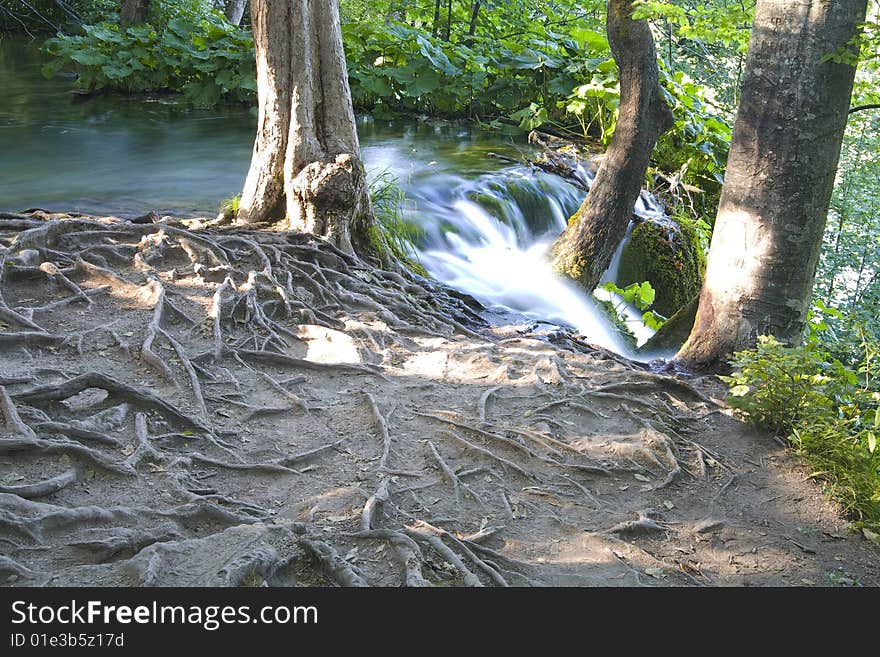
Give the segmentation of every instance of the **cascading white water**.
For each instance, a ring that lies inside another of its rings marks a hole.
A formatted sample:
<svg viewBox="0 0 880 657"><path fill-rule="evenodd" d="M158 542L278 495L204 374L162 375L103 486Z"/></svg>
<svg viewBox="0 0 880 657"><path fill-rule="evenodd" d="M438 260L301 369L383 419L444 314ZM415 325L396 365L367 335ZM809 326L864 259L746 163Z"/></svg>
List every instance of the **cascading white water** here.
<svg viewBox="0 0 880 657"><path fill-rule="evenodd" d="M585 195L582 191L556 177L522 167L513 167L469 180L448 175L437 175L407 187L407 196L412 202L406 214L425 231L415 255L433 277L471 295L491 309L511 312L540 321L572 327L592 342L631 357L637 356L589 295L573 283L556 275L549 263L548 253L553 241L565 229L567 217L577 210ZM652 197L644 193L636 203L635 212L646 219L664 217L662 210ZM626 308L629 324L641 344L654 333L641 323L641 312ZM608 280L614 280L622 251L621 244L609 269ZM600 297L622 304L617 296L600 290Z"/></svg>

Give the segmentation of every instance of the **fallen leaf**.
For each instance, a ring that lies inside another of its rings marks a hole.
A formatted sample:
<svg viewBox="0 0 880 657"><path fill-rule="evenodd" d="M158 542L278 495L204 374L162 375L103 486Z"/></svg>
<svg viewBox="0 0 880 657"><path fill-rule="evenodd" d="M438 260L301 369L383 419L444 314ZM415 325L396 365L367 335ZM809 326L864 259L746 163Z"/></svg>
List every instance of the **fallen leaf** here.
<svg viewBox="0 0 880 657"><path fill-rule="evenodd" d="M862 530L864 537L873 543L880 545L880 533L874 532L867 528L863 528Z"/></svg>
<svg viewBox="0 0 880 657"><path fill-rule="evenodd" d="M663 505L668 509L673 509L675 505L671 501L667 500L663 502Z"/></svg>
<svg viewBox="0 0 880 657"><path fill-rule="evenodd" d="M634 473L634 478L640 481L645 482L651 482L650 478L646 476L639 473Z"/></svg>

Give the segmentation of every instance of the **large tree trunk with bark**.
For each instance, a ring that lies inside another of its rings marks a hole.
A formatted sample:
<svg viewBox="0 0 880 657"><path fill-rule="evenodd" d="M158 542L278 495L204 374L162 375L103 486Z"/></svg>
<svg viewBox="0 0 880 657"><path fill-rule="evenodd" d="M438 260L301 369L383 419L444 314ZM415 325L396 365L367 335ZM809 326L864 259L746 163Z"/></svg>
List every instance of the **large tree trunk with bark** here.
<svg viewBox="0 0 880 657"><path fill-rule="evenodd" d="M146 20L146 16L149 9L150 0L123 0L120 9L120 25L125 26L142 23Z"/></svg>
<svg viewBox="0 0 880 657"><path fill-rule="evenodd" d="M374 223L363 166L359 158L359 146L340 29L337 0L250 0L256 53L259 109L258 128L250 169L244 187L237 217L240 223L272 222L284 228L312 233L327 239L346 252L369 252Z"/></svg>
<svg viewBox="0 0 880 657"><path fill-rule="evenodd" d="M620 73L621 98L618 121L613 138L599 168L588 196L566 230L553 245L553 265L558 272L575 280L587 290L594 289L607 269L632 217L634 205L640 193L652 152L660 135L673 125L673 116L662 95L655 47L649 25L645 20L632 20L634 0L609 0L607 6L607 29L610 46Z"/></svg>
<svg viewBox="0 0 880 657"><path fill-rule="evenodd" d="M733 134L727 169L694 329L675 359L687 367L705 369L720 366L731 352L754 346L758 335L771 334L784 343L797 343L802 337L847 118L855 67L827 58L848 48L866 14L867 0L758 0L740 103Z"/></svg>
<svg viewBox="0 0 880 657"><path fill-rule="evenodd" d="M247 6L248 0L228 0L226 3L224 13L227 21L234 25L239 26L244 16L245 10Z"/></svg>

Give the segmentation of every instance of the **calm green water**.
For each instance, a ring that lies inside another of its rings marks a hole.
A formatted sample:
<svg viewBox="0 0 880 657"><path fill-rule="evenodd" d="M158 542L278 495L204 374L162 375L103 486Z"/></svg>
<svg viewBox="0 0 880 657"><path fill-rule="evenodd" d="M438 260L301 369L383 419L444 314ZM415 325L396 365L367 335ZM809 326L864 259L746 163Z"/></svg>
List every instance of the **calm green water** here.
<svg viewBox="0 0 880 657"><path fill-rule="evenodd" d="M73 79L62 77L46 80L40 75L41 59L37 43L20 37L1 37L0 50L0 210L13 211L33 207L126 215L141 214L150 210L188 214L215 214L220 201L240 192L251 154L256 120L255 110L240 106L198 110L181 106L173 96L144 99L109 95L86 97L74 93ZM485 154L489 151L516 153L508 139L462 124L404 120L378 123L364 118L359 121L364 160L371 171L391 169L405 186L437 183L444 175L471 176L500 167Z"/></svg>

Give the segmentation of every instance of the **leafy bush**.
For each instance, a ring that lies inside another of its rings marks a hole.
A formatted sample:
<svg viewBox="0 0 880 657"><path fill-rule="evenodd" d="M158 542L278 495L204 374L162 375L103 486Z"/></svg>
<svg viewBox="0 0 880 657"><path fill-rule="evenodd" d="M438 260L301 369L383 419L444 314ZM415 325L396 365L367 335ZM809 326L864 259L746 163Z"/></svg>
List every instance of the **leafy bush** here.
<svg viewBox="0 0 880 657"><path fill-rule="evenodd" d="M147 24L124 28L109 22L82 26L83 35L60 35L47 41L43 49L54 58L42 69L45 76L50 77L64 67L71 67L78 74L77 85L87 91L114 90L130 93L161 91L179 91L195 106L213 106L222 99L238 101L252 100L256 89L255 68L252 37L249 32L231 25L218 15L210 14L201 18L192 16L172 18L162 28Z"/></svg>
<svg viewBox="0 0 880 657"><path fill-rule="evenodd" d="M788 348L769 336L761 337L755 350L735 353L731 363L737 370L729 377L722 377L731 387L728 402L754 424L786 437L813 470L812 476L823 480L830 495L838 501L858 526L877 530L880 526L880 452L877 448L880 435L880 395L870 369L872 360L878 352L878 344L863 343L865 360L852 370L831 355L818 338L825 330L820 323L816 324L804 346Z"/></svg>
<svg viewBox="0 0 880 657"><path fill-rule="evenodd" d="M644 325L655 331L660 329L667 319L650 308L656 301L656 292L648 281L632 283L624 288L619 287L613 282L607 282L599 288L619 297L619 301L605 300L600 300L599 304L613 323L630 342L635 346L635 337L628 326L629 318L626 312L625 305L634 306L643 312L641 320Z"/></svg>

